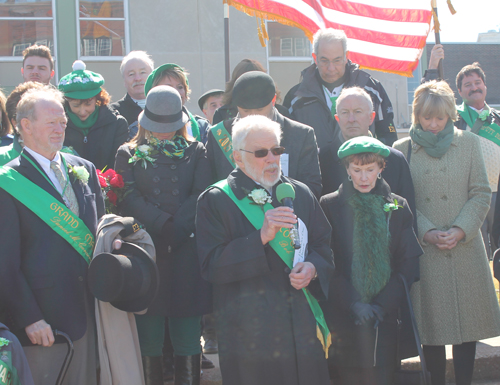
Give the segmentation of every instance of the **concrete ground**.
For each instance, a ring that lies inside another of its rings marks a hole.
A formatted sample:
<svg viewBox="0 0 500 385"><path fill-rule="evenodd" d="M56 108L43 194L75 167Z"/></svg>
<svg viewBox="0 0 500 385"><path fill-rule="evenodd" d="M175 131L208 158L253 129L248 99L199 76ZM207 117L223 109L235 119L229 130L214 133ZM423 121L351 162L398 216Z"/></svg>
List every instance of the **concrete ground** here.
<svg viewBox="0 0 500 385"><path fill-rule="evenodd" d="M478 341L476 352L476 356L473 385L500 385L500 337ZM214 362L216 368L210 369L204 369L202 377L201 385L222 385L222 380L219 365L218 354L209 354L205 356ZM454 379L452 357L452 347L448 345L446 349L447 357L447 383L450 385L454 384ZM420 366L420 361L418 357L403 360L403 367L409 369L418 369ZM173 384L173 382L168 382L169 385Z"/></svg>

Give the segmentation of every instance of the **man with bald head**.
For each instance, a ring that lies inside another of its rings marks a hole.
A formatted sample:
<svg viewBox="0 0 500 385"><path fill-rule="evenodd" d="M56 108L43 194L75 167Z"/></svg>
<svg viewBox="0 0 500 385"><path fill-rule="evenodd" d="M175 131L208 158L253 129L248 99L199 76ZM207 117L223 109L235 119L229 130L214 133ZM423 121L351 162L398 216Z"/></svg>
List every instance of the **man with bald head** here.
<svg viewBox="0 0 500 385"><path fill-rule="evenodd" d="M319 156L323 187L322 196L335 191L347 178L347 173L344 166L340 162L337 151L344 142L355 137L372 135L369 129L375 117L372 100L366 91L358 87L343 89L337 101L337 108L335 116L339 129L334 138L333 142L321 149ZM405 198L408 202L413 213L415 213L415 196L413 184L408 164L403 154L389 146L390 154L386 160L387 165L382 172L382 176L390 186L392 192Z"/></svg>

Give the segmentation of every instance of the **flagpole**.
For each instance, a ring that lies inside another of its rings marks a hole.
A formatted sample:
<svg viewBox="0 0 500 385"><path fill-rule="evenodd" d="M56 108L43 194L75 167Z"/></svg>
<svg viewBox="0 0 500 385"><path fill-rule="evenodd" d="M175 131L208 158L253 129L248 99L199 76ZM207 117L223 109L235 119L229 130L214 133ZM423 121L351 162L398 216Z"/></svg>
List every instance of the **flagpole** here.
<svg viewBox="0 0 500 385"><path fill-rule="evenodd" d="M225 74L226 82L229 82L230 78L230 65L229 42L229 5L226 3L224 3L224 33L225 55Z"/></svg>
<svg viewBox="0 0 500 385"><path fill-rule="evenodd" d="M435 44L441 44L440 38L439 27L438 16L437 5L437 1L435 0L431 0L431 5L433 9L434 26L435 38ZM444 79L443 66L443 59L440 59L439 63L438 64L438 75L440 79Z"/></svg>

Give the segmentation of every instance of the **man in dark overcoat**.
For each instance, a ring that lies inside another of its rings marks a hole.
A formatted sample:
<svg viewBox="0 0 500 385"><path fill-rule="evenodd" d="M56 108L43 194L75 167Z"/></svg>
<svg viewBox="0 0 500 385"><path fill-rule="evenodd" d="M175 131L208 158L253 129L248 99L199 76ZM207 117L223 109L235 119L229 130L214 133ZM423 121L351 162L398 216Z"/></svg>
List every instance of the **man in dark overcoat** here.
<svg viewBox="0 0 500 385"><path fill-rule="evenodd" d="M0 169L0 210L3 219L0 224L0 242L2 246L0 257L0 305L8 313L5 322L22 343L36 384L46 385L55 383L67 349L66 344L54 344L53 328L66 332L74 342L75 353L64 384L96 384L96 360L93 298L87 287L87 269L92 251L98 219L104 214L104 204L95 168L93 164L81 158L58 152L62 147L67 119L64 112L62 94L56 90L48 88L43 90L34 89L25 93L17 108L17 121L25 146L20 156Z"/></svg>
<svg viewBox="0 0 500 385"><path fill-rule="evenodd" d="M280 155L283 150L280 144L280 125L263 116L251 116L239 120L233 128L234 159L238 167L223 181L219 182L199 197L196 222L198 249L203 277L213 284L216 321L222 377L225 385L302 385L329 384L324 345L328 345L328 332L322 328L322 314L315 316L312 310L318 299L325 299L333 269L333 259L329 244L331 228L310 189L302 183L282 176L280 166ZM276 187L285 182L290 183L295 189L294 210L277 202ZM287 233L298 222L300 233L307 229L307 234L301 236L301 250L294 254ZM306 296L310 296L311 306Z"/></svg>
<svg viewBox="0 0 500 385"><path fill-rule="evenodd" d="M347 180L347 173L345 168L339 160L337 153L341 145L346 141L355 137L364 136L371 136L369 129L370 125L373 121L375 114L370 96L362 89L358 87L344 89L337 100L337 112L335 116L340 129L331 143L321 149L319 156L323 187L322 196L335 191ZM388 146L390 153L386 160L386 166L382 172L382 176L389 185L392 192L406 199L415 218L415 193L408 163L402 152Z"/></svg>
<svg viewBox="0 0 500 385"><path fill-rule="evenodd" d="M250 115L260 115L265 116L279 124L282 131L282 135L280 145L285 148L285 152L281 157L281 169L284 175L300 181L308 186L319 200L321 189L321 179L318 161L318 152L314 130L310 127L292 120L280 114L275 107L276 95L276 89L273 79L265 73L258 71L251 71L244 74L235 82L232 95L233 101L238 107L238 113L237 117L220 123L212 128L208 135L207 148L207 155L211 165L214 182L225 179L235 167L234 161L230 160L232 152L231 139L232 128L238 120Z"/></svg>

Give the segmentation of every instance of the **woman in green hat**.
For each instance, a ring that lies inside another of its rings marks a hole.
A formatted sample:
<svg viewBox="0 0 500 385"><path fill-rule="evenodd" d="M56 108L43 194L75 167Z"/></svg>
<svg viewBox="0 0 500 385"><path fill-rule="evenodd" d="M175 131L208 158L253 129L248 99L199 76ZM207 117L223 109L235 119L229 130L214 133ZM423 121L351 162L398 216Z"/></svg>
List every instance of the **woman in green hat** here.
<svg viewBox="0 0 500 385"><path fill-rule="evenodd" d="M391 385L396 362L396 344L398 308L405 299L404 287L398 274L403 274L409 286L418 276L418 257L423 253L413 230L413 217L405 199L392 193L389 186L381 176L389 150L382 142L370 137L358 137L345 142L337 152L346 169L348 177L336 192L322 196L320 203L332 227L331 247L333 251L336 270L330 285L328 302L321 304L330 330L334 337L329 354L329 367L339 378L337 384L378 385Z"/></svg>
<svg viewBox="0 0 500 385"><path fill-rule="evenodd" d="M189 74L181 67L176 64L168 63L169 64L164 64L154 70L149 76L145 84L145 94L147 95L152 88L161 85L171 86L177 90L181 96L183 108L183 112L187 114L189 118L189 121L186 128L189 135L206 145L207 138L207 134L210 124L206 119L196 115L192 115L185 106L185 104L189 99L191 91L189 87L189 82L187 77Z"/></svg>
<svg viewBox="0 0 500 385"><path fill-rule="evenodd" d="M128 138L128 125L126 119L109 107L110 96L103 87L104 79L100 74L87 70L84 61L78 60L73 65L73 71L61 78L58 87L64 94L66 102L65 107L68 120L65 137L64 145L73 148L82 157L94 163L97 169L112 168L117 150Z"/></svg>

